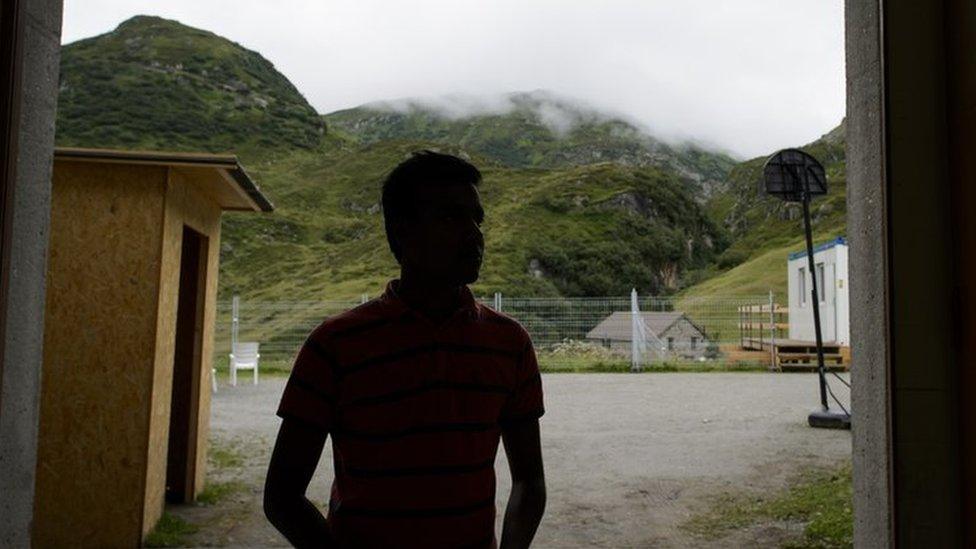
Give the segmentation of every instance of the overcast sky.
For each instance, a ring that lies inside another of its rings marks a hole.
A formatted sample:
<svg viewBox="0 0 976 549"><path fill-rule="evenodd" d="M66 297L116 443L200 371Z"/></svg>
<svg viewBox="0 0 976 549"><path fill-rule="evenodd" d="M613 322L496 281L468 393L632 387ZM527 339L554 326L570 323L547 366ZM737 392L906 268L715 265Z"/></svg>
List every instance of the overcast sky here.
<svg viewBox="0 0 976 549"><path fill-rule="evenodd" d="M459 94L478 95L544 89L580 100L595 107L628 114L664 138L699 140L747 157L767 154L778 148L809 143L839 124L845 111L843 0L384 0L163 0L64 0L63 44L109 31L134 14L158 15L217 33L265 56L323 113L379 100Z"/></svg>

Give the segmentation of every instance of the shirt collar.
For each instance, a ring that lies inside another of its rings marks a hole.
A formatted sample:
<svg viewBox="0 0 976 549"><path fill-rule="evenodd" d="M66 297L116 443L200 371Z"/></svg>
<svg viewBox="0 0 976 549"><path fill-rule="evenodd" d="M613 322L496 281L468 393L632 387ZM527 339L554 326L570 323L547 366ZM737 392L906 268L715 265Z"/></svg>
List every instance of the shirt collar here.
<svg viewBox="0 0 976 549"><path fill-rule="evenodd" d="M423 317L422 314L412 309L399 295L397 291L400 283L399 279L392 279L387 284L384 292L380 298L390 309L393 314L410 314ZM463 314L471 318L477 317L478 309L478 304L471 291L466 285L462 285L460 289L459 304L458 309L453 313L454 315Z"/></svg>

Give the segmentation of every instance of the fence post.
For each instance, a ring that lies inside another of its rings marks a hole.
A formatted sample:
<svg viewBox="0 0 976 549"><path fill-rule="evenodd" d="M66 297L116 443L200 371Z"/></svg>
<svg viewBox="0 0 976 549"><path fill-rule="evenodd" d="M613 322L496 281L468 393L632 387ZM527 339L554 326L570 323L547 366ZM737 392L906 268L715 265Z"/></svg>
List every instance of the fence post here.
<svg viewBox="0 0 976 549"><path fill-rule="evenodd" d="M775 343L776 339L776 326L774 296L772 291L770 288L768 296L769 315L770 325L770 352L771 362L770 369L776 369L776 347Z"/></svg>
<svg viewBox="0 0 976 549"><path fill-rule="evenodd" d="M636 289L632 289L631 296L631 371L634 372L640 371L641 367L641 353L642 341L645 336L641 328L641 319L639 312L638 298Z"/></svg>
<svg viewBox="0 0 976 549"><path fill-rule="evenodd" d="M760 303L759 305L751 306L750 309L749 319L750 327L750 335L755 328L757 331L759 342L759 349L761 350L764 340L765 334L763 318L763 305Z"/></svg>
<svg viewBox="0 0 976 549"><path fill-rule="evenodd" d="M368 300L368 294L364 293L362 293L361 296L361 304L363 304L367 302Z"/></svg>
<svg viewBox="0 0 976 549"><path fill-rule="evenodd" d="M239 295L234 295L232 299L232 312L231 335L231 348L230 352L233 353L238 341L239 331Z"/></svg>
<svg viewBox="0 0 976 549"><path fill-rule="evenodd" d="M738 330L740 338L740 348L745 348L745 338L743 320L743 305L737 306L738 320Z"/></svg>
<svg viewBox="0 0 976 549"><path fill-rule="evenodd" d="M502 308L502 296L501 292L495 292L493 298L494 304L493 302L494 307L493 307L496 311L501 312Z"/></svg>

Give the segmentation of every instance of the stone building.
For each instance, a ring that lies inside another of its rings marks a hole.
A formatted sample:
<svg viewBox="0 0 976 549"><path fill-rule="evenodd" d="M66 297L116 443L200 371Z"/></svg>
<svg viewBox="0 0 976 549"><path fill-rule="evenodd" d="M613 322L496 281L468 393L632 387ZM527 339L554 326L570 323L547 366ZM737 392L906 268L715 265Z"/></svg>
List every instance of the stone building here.
<svg viewBox="0 0 976 549"><path fill-rule="evenodd" d="M647 351L658 360L678 359L695 360L707 356L711 342L703 329L695 324L682 312L642 312L640 314L647 332ZM586 341L598 343L609 349L623 353L631 353L632 331L632 313L627 310L613 313L604 319L586 334Z"/></svg>

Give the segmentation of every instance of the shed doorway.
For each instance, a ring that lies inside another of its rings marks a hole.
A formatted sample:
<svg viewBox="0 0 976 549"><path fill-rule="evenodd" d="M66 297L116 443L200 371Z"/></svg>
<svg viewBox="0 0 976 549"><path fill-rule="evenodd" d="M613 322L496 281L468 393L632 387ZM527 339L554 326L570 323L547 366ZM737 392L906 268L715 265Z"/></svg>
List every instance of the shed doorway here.
<svg viewBox="0 0 976 549"><path fill-rule="evenodd" d="M206 236L184 225L182 240L172 386L168 443L166 500L171 503L184 503L194 499L197 453L197 430L198 426L202 349L203 319L205 298L206 264L209 242Z"/></svg>

